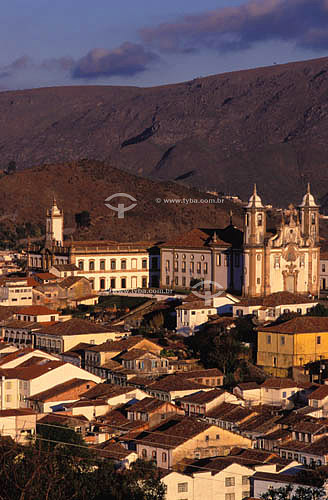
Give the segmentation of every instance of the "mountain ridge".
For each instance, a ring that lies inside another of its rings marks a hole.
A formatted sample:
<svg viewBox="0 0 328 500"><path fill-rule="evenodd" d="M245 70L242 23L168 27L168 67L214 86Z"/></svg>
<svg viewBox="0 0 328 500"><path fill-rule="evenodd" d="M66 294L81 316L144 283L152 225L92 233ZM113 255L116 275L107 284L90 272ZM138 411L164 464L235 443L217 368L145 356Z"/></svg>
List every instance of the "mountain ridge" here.
<svg viewBox="0 0 328 500"><path fill-rule="evenodd" d="M81 159L100 160L113 167L158 181L176 181L191 187L200 187L237 195L244 199L249 196L252 184L256 181L264 202L284 206L290 202L299 203L309 180L316 197L326 199L328 140L328 57L213 75L180 83L144 88L132 86L71 86L0 92L0 147L3 167L14 159L19 169L45 164L61 164Z"/></svg>

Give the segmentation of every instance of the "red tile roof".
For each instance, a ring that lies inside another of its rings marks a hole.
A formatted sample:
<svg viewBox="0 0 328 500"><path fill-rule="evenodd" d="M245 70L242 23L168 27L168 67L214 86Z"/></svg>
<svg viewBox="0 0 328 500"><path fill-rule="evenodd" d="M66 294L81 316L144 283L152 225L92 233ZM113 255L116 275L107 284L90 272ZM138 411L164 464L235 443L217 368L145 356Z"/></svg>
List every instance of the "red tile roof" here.
<svg viewBox="0 0 328 500"><path fill-rule="evenodd" d="M215 389L207 392L202 391L180 398L178 398L178 401L183 402L194 404L205 404L211 402L216 399L222 396L225 392L225 391L219 389Z"/></svg>
<svg viewBox="0 0 328 500"><path fill-rule="evenodd" d="M34 316L45 315L55 315L59 313L55 310L49 309L48 307L44 306L30 305L32 306L18 307L15 310L16 315L17 314Z"/></svg>
<svg viewBox="0 0 328 500"><path fill-rule="evenodd" d="M28 399L35 401L59 401L63 394L74 390L78 397L82 394L85 393L86 389L89 390L88 385L93 387L97 384L92 381L84 380L76 378L67 381L49 389L30 396Z"/></svg>
<svg viewBox="0 0 328 500"><path fill-rule="evenodd" d="M242 298L238 304L235 305L242 306L255 306L257 305L267 307L273 307L281 305L296 304L312 304L313 301L306 296L285 291L281 292L277 292L264 297Z"/></svg>
<svg viewBox="0 0 328 500"><path fill-rule="evenodd" d="M69 335L88 334L107 333L111 332L110 327L103 326L99 324L94 323L88 320L84 320L79 318L75 318L65 321L59 321L54 324L40 329L39 333L43 334L52 335L62 335L64 336Z"/></svg>
<svg viewBox="0 0 328 500"><path fill-rule="evenodd" d="M170 248L174 247L179 248L206 248L209 244L213 242L211 236L199 228L195 228L187 232L181 234L177 237L164 243L161 247L166 248ZM217 237L215 244L221 247L229 247L232 245L224 241Z"/></svg>
<svg viewBox="0 0 328 500"><path fill-rule="evenodd" d="M193 390L195 391L205 389L209 389L208 386L194 382L184 378L179 375L169 375L161 379L154 382L147 387L147 391L165 391L163 392L180 391Z"/></svg>
<svg viewBox="0 0 328 500"><path fill-rule="evenodd" d="M19 368L21 367L14 368L0 369L0 375L5 377L7 379L12 379L31 380L35 378L39 377L50 371L60 367L66 364L66 363L59 361L49 361L42 365L32 365L27 367Z"/></svg>
<svg viewBox="0 0 328 500"><path fill-rule="evenodd" d="M328 385L322 385L312 392L310 396L308 396L308 399L312 399L319 400L325 399L328 395Z"/></svg>
<svg viewBox="0 0 328 500"><path fill-rule="evenodd" d="M292 319L283 323L273 326L262 328L258 328L258 332L269 332L290 334L307 333L311 333L328 332L328 317L322 317L300 316Z"/></svg>
<svg viewBox="0 0 328 500"><path fill-rule="evenodd" d="M136 437L136 441L146 445L168 449L177 447L194 437L212 427L212 424L208 424L189 417L177 417L164 421L162 424L155 428L150 432L145 431Z"/></svg>
<svg viewBox="0 0 328 500"><path fill-rule="evenodd" d="M292 388L296 388L298 387L298 383L288 378L268 378L266 381L261 384L261 387L267 388L278 389Z"/></svg>

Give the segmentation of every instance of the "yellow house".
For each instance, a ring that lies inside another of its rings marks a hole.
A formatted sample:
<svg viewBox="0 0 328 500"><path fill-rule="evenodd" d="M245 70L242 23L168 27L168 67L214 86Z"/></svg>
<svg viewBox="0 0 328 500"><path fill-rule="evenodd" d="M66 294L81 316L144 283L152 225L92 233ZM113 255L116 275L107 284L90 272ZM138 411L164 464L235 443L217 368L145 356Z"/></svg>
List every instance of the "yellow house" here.
<svg viewBox="0 0 328 500"><path fill-rule="evenodd" d="M308 317L302 316L277 325L258 329L258 345L257 364L270 374L275 376L284 377L288 376L289 369L294 366L301 366L311 361L328 358L328 317Z"/></svg>

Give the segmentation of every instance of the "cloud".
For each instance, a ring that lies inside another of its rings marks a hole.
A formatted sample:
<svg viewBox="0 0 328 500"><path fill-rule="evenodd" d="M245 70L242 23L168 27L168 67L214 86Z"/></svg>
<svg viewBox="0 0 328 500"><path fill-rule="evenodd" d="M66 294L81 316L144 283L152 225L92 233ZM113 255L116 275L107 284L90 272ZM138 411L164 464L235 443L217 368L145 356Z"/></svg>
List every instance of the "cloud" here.
<svg viewBox="0 0 328 500"><path fill-rule="evenodd" d="M54 58L45 60L40 63L35 63L30 56L25 55L21 57L16 59L9 64L4 66L0 66L0 79L4 79L13 77L18 74L31 70L35 71L42 70L50 72L53 71L66 71L71 70L74 64L74 60L69 57Z"/></svg>
<svg viewBox="0 0 328 500"><path fill-rule="evenodd" d="M151 63L159 59L159 56L153 52L146 50L144 46L140 44L125 42L118 48L111 50L97 48L92 50L78 61L72 71L72 76L76 79L83 78L94 79L100 77L125 76L130 77L142 72L146 71Z"/></svg>
<svg viewBox="0 0 328 500"><path fill-rule="evenodd" d="M195 15L187 15L171 23L163 23L153 27L144 28L139 31L142 40L147 46L156 48L164 52L188 52L207 48L224 52L248 49L256 43L271 40L289 41L300 47L315 50L320 50L328 48L328 0L249 0L248 2L237 7L220 8Z"/></svg>

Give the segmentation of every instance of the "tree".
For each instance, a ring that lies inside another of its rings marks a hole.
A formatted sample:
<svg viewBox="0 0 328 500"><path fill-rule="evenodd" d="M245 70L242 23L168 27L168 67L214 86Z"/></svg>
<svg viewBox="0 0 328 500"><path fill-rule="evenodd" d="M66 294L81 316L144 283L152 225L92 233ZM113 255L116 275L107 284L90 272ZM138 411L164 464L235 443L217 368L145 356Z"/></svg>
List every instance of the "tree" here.
<svg viewBox="0 0 328 500"><path fill-rule="evenodd" d="M114 462L100 459L92 452L89 458L83 458L66 454L66 450L62 447L55 447L51 450L42 449L37 445L22 446L4 441L0 441L0 500L33 500L37 499L56 500L165 500L165 487L160 480L158 471L153 463L139 460L131 466L130 470L119 472Z"/></svg>
<svg viewBox="0 0 328 500"><path fill-rule="evenodd" d="M318 304L312 307L306 315L309 316L322 316L320 317L328 316L328 308L327 308L322 304L318 303Z"/></svg>
<svg viewBox="0 0 328 500"><path fill-rule="evenodd" d="M278 488L270 488L268 492L262 494L260 498L263 500L327 500L326 494L324 489L322 488L299 486L295 490L291 484L287 486Z"/></svg>
<svg viewBox="0 0 328 500"><path fill-rule="evenodd" d="M91 219L90 214L88 211L83 211L79 213L76 213L75 216L75 221L78 227L81 228L85 227L89 227L91 223Z"/></svg>
<svg viewBox="0 0 328 500"><path fill-rule="evenodd" d="M8 164L8 166L6 172L6 173L10 175L11 174L15 173L16 171L16 162L13 160L11 160Z"/></svg>

